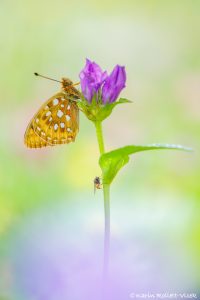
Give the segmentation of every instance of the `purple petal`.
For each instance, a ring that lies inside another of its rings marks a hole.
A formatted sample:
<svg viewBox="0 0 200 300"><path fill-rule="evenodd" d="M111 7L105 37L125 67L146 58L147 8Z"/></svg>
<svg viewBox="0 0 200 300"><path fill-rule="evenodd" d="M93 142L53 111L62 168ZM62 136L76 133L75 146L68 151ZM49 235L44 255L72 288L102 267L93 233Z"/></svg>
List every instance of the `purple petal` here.
<svg viewBox="0 0 200 300"><path fill-rule="evenodd" d="M102 84L105 80L107 76L107 73L102 71L102 70L99 65L94 62L92 62L88 59L86 59L86 64L82 71L79 74L82 92L84 96L90 103L93 97L99 90L100 89Z"/></svg>
<svg viewBox="0 0 200 300"><path fill-rule="evenodd" d="M105 80L105 82L102 89L102 99L104 104L109 103L115 102L118 97L121 91L125 86L126 80L126 74L125 67L117 65L116 65L112 72Z"/></svg>

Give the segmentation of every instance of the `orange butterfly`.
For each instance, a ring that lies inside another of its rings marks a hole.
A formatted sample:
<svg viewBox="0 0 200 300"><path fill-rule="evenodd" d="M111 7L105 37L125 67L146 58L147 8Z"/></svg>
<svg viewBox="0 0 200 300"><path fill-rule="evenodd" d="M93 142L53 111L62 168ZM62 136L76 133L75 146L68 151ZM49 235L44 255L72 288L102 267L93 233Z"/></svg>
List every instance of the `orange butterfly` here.
<svg viewBox="0 0 200 300"><path fill-rule="evenodd" d="M76 102L80 97L80 92L73 86L78 84L72 84L72 81L66 78L61 79L62 90L53 96L45 102L34 116L30 122L26 130L24 138L24 142L27 147L32 148L39 148L49 146L53 146L59 144L63 144L67 143L74 142L79 129L79 110ZM43 77L48 79L55 80L50 78L35 73L35 75Z"/></svg>

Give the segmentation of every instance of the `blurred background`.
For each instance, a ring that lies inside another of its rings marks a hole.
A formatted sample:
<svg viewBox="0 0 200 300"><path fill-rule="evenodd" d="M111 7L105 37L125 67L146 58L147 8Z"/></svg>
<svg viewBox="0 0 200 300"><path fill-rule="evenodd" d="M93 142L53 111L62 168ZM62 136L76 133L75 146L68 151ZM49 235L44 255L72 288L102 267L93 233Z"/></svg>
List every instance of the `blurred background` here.
<svg viewBox="0 0 200 300"><path fill-rule="evenodd" d="M93 178L101 174L98 165L98 148L93 125L81 113L80 120L80 130L75 143L39 150L26 149L23 143L23 136L28 122L42 103L60 89L59 84L32 76L34 71L58 79L65 75L76 82L80 71L84 67L86 57L95 61L110 72L116 64L126 65L127 87L121 95L134 102L117 107L110 118L104 122L106 149L110 150L127 144L174 143L190 146L196 150L192 153L173 151L150 151L133 156L130 163L119 174L112 187L111 212L111 232L110 299L128 300L134 293L199 293L200 289L200 219L200 161L199 157L200 137L200 21L199 17L200 1L196 0L160 0L70 1L65 0L49 1L2 0L0 12L1 32L1 59L0 162L0 300L61 300L98 299L101 290L98 285L102 267L104 218L102 191L93 192Z"/></svg>

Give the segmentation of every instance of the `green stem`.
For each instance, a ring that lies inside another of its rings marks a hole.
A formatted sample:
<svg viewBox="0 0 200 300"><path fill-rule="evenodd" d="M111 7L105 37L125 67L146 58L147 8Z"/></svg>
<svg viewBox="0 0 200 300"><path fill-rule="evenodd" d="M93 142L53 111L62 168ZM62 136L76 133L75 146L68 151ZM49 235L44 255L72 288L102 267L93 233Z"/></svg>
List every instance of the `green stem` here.
<svg viewBox="0 0 200 300"><path fill-rule="evenodd" d="M103 277L105 281L106 281L108 274L109 262L110 242L110 185L103 182L104 205L105 224L104 227L104 256L103 273ZM95 123L97 138L99 147L100 155L101 155L105 152L103 136L102 130L102 126L101 122L96 121ZM103 178L104 180L104 174L102 174Z"/></svg>
<svg viewBox="0 0 200 300"><path fill-rule="evenodd" d="M100 154L103 154L105 152L104 143L103 137L102 128L101 122L97 121L95 123L97 138L98 141Z"/></svg>
<svg viewBox="0 0 200 300"><path fill-rule="evenodd" d="M106 280L108 276L109 262L110 243L110 187L108 184L104 184L103 186L104 200L104 212L105 216L104 239L104 259L103 272L103 276L104 280Z"/></svg>

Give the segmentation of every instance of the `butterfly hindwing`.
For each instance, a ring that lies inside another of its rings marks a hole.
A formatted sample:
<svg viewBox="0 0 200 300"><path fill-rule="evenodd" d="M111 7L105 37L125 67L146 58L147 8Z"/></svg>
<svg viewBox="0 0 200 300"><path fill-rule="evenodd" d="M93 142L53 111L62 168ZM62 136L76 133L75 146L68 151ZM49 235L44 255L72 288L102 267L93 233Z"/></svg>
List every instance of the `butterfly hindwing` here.
<svg viewBox="0 0 200 300"><path fill-rule="evenodd" d="M24 140L25 143L28 148L37 148L46 147L47 145L46 141L42 140L34 131L32 124L30 123L28 127L27 128Z"/></svg>
<svg viewBox="0 0 200 300"><path fill-rule="evenodd" d="M31 121L26 131L25 136L25 143L28 147L33 148L38 148L42 147L68 143L74 141L79 128L79 111L76 102L68 98L67 93L61 92L56 94L44 103L43 105L35 115Z"/></svg>

